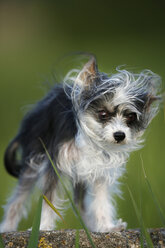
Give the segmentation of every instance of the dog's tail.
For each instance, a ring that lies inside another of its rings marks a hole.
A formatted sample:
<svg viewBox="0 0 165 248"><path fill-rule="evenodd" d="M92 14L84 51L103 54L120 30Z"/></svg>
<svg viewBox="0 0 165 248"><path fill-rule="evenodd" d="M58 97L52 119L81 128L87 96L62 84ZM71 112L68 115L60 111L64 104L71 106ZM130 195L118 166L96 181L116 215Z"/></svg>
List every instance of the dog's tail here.
<svg viewBox="0 0 165 248"><path fill-rule="evenodd" d="M16 136L9 144L5 152L4 159L4 161L5 167L8 173L15 177L18 177L20 173L21 165L21 164L18 158L17 153L18 155L18 150L20 147L19 136Z"/></svg>

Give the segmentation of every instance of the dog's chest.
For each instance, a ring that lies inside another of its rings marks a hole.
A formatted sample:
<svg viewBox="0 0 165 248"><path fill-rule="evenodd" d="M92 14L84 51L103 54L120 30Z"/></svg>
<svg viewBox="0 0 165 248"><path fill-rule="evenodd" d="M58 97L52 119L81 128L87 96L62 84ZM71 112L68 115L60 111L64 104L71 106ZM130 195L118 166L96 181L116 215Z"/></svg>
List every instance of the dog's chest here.
<svg viewBox="0 0 165 248"><path fill-rule="evenodd" d="M122 153L108 153L102 150L94 148L93 146L86 144L77 147L74 142L70 142L64 145L60 150L59 155L59 162L58 166L60 170L61 170L66 174L70 176L75 181L82 181L93 182L98 179L102 178L112 184L117 178L121 176L124 170L125 165L126 161L126 156Z"/></svg>
<svg viewBox="0 0 165 248"><path fill-rule="evenodd" d="M100 178L104 178L105 181L106 179L109 183L113 183L117 178L121 176L123 169L122 165L126 164L125 163L125 158L123 157L118 156L117 154L109 153L86 146L80 153L80 158L75 165L75 168L78 179L82 180L86 180L90 182L96 180Z"/></svg>

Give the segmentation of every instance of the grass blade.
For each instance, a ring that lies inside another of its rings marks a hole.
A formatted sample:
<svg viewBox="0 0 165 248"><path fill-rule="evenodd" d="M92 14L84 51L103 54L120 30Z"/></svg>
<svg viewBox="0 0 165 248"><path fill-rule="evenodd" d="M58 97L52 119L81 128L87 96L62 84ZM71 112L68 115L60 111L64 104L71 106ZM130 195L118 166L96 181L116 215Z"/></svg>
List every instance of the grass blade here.
<svg viewBox="0 0 165 248"><path fill-rule="evenodd" d="M139 187L139 193L140 205L139 209L140 208L139 212L140 211L141 220L140 223L140 231L142 228L142 191L140 189ZM144 248L144 236L141 230L140 235L140 247L143 248ZM141 172L139 167L138 166L138 170L139 174L138 172L139 176L139 185L143 184L142 183L142 179L141 174L140 172Z"/></svg>
<svg viewBox="0 0 165 248"><path fill-rule="evenodd" d="M140 247L143 248L144 248L144 237L142 232L140 232Z"/></svg>
<svg viewBox="0 0 165 248"><path fill-rule="evenodd" d="M43 197L41 196L40 196L37 208L36 213L34 217L32 228L32 229L28 245L28 248L33 248L38 246L38 243L40 223L41 216L42 204Z"/></svg>
<svg viewBox="0 0 165 248"><path fill-rule="evenodd" d="M144 236L146 240L147 246L151 248L154 248L152 241L148 232L146 228L142 219L142 217L139 211L136 203L134 199L131 191L128 186L127 184L127 186L128 190L133 204L136 215L138 220L141 225L141 229L142 233ZM144 248L144 245L143 246Z"/></svg>
<svg viewBox="0 0 165 248"><path fill-rule="evenodd" d="M0 235L0 248L5 248L1 234Z"/></svg>
<svg viewBox="0 0 165 248"><path fill-rule="evenodd" d="M54 206L48 199L44 194L43 197L46 202L52 209L60 218L63 222L65 225L66 223L63 218L61 214L59 212Z"/></svg>
<svg viewBox="0 0 165 248"><path fill-rule="evenodd" d="M142 166L142 167L144 175L145 180L148 188L151 195L156 208L162 223L165 228L165 217L163 213L163 210L162 210L158 201L154 194L150 183L146 175L146 174L143 163L142 157L141 156Z"/></svg>
<svg viewBox="0 0 165 248"><path fill-rule="evenodd" d="M69 191L67 189L64 183L63 182L61 177L50 156L49 152L47 150L45 145L42 140L42 139L39 138L40 141L44 149L51 164L61 183L61 185L62 185L67 196L68 197L73 209L79 220L86 233L88 238L90 242L92 247L95 248L95 246L88 230L76 206L73 201Z"/></svg>
<svg viewBox="0 0 165 248"><path fill-rule="evenodd" d="M149 182L147 178L145 178L148 188L152 197L158 213L162 222L162 223L164 226L165 228L165 218L163 214L163 212L159 204L159 203L156 198L152 190L151 184Z"/></svg>
<svg viewBox="0 0 165 248"><path fill-rule="evenodd" d="M77 228L76 233L75 244L75 248L79 248L79 230Z"/></svg>

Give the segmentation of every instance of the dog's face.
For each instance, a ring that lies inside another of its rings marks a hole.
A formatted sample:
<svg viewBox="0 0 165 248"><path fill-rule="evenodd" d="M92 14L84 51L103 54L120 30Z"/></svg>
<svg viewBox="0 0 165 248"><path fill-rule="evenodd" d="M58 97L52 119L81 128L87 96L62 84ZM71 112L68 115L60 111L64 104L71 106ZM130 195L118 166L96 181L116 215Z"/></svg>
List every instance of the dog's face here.
<svg viewBox="0 0 165 248"><path fill-rule="evenodd" d="M81 125L85 133L90 137L99 142L103 143L113 149L117 150L122 148L124 149L131 146L135 144L137 139L142 135L148 123L147 119L146 121L147 116L145 112L144 107L142 111L138 110L136 103L125 103L119 100L126 99L122 92L119 92L119 88L115 93L112 93L104 95L99 99L95 100L89 104L88 108L83 112L79 115Z"/></svg>
<svg viewBox="0 0 165 248"><path fill-rule="evenodd" d="M78 121L83 132L95 142L99 142L102 146L121 151L122 150L130 150L135 148L139 139L150 122L157 112L158 104L151 104L157 100L156 92L157 94L158 85L155 85L161 80L158 76L148 71L145 71L138 75L130 73L124 70L110 77L102 73L98 72L95 60L93 59L87 63L79 74L76 80L77 92L79 91L78 95L74 95L74 103L76 106L76 110L78 117Z"/></svg>

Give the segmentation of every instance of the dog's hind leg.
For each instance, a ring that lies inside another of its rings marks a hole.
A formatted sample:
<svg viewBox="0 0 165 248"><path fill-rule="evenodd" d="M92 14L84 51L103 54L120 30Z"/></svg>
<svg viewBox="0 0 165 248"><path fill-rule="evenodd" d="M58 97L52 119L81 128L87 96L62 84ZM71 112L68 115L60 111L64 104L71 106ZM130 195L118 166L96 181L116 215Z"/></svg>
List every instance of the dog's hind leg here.
<svg viewBox="0 0 165 248"><path fill-rule="evenodd" d="M4 217L2 222L0 225L0 232L4 232L15 231L23 215L26 217L26 213L27 213L26 209L25 204L38 179L40 172L37 167L38 166L33 166L30 164L21 174L17 185L11 197L9 198L7 203L4 208ZM42 165L37 165L41 168Z"/></svg>
<svg viewBox="0 0 165 248"><path fill-rule="evenodd" d="M52 204L59 210L60 207L61 209L62 200L59 198L58 193L58 188L60 183L58 180L58 178L55 173L52 167L49 167L45 172L43 175L40 180L40 188L41 188L43 193ZM59 218L58 215L54 212L50 206L44 201L43 202L42 211L40 229L43 230L54 230L55 226L55 221L60 219Z"/></svg>

